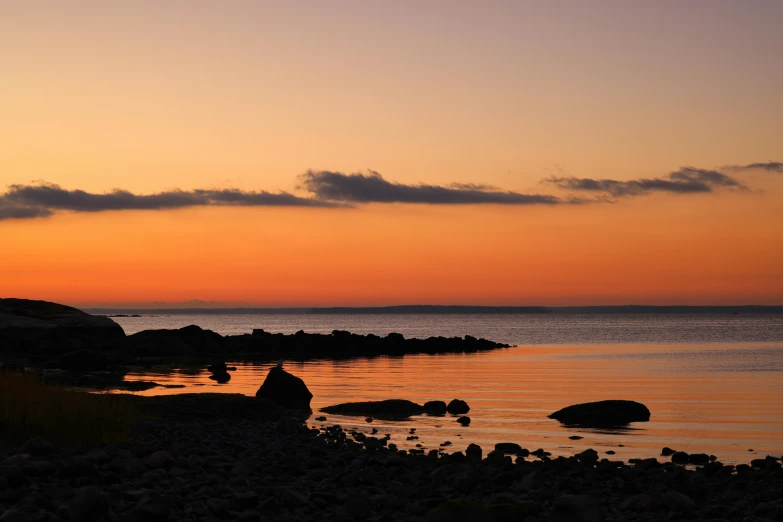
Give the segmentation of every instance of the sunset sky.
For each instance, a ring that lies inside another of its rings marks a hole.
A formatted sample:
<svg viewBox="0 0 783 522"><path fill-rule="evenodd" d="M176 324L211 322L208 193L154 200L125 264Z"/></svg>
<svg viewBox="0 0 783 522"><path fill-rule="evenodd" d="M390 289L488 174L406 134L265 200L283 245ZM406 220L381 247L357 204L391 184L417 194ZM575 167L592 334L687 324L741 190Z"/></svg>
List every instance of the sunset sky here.
<svg viewBox="0 0 783 522"><path fill-rule="evenodd" d="M196 1L0 2L0 296L42 299L80 306L170 306L202 301L215 306L297 306L425 304L537 305L661 304L783 304L783 1L326 2Z"/></svg>

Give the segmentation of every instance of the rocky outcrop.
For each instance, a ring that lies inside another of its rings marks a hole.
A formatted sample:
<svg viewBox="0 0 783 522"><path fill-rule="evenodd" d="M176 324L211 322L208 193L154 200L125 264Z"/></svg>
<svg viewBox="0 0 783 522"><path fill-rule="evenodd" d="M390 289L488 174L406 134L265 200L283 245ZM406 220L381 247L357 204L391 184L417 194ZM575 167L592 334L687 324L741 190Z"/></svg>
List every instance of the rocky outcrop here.
<svg viewBox="0 0 783 522"><path fill-rule="evenodd" d="M211 330L205 330L195 325L191 325L178 329L147 330L128 336L124 344L124 351L130 355L139 356L194 356L216 354L221 354L223 346L223 337Z"/></svg>
<svg viewBox="0 0 783 522"><path fill-rule="evenodd" d="M305 410L310 409L310 402L312 398L312 394L302 379L291 374L279 367L273 367L269 372L264 382L257 392L255 397L266 399L280 406L291 409Z"/></svg>
<svg viewBox="0 0 783 522"><path fill-rule="evenodd" d="M109 318L91 315L71 307L50 302L10 298L0 299L0 355L13 354L23 354L29 356L54 356L77 350L85 349L102 350L121 343L126 336L120 326Z"/></svg>
<svg viewBox="0 0 783 522"><path fill-rule="evenodd" d="M416 353L436 354L441 353L469 353L507 347L507 345L469 336L462 338L430 337L426 339L407 339L399 333L391 333L383 337L374 334L362 335L336 330L329 334L308 333L300 331L292 335L267 332L261 329L255 329L252 334L229 336L223 338L223 353L253 354L267 356L275 361L283 357L287 359L305 359L317 357L347 358L352 357L369 357L383 355L402 355Z"/></svg>
<svg viewBox="0 0 783 522"><path fill-rule="evenodd" d="M626 425L632 422L640 422L649 421L651 413L645 405L634 401L622 400L606 400L602 401L572 405L552 413L549 417L568 425L575 425L587 427L617 427Z"/></svg>
<svg viewBox="0 0 783 522"><path fill-rule="evenodd" d="M391 333L382 337L374 334L360 335L340 330L327 334L308 333L300 331L292 335L266 332L262 329L254 329L252 334L226 336L192 325L178 329L145 330L126 337L121 327L109 318L91 315L71 307L49 302L18 299L0 299L0 359L5 355L48 358L79 350L110 350L129 365L137 358L194 357L230 357L234 359L275 360L281 359L302 360L327 357L333 358L370 357L384 355L392 356L419 353L433 354L446 353L470 353L508 347L508 345L471 337L430 337L426 339L407 339L399 333Z"/></svg>

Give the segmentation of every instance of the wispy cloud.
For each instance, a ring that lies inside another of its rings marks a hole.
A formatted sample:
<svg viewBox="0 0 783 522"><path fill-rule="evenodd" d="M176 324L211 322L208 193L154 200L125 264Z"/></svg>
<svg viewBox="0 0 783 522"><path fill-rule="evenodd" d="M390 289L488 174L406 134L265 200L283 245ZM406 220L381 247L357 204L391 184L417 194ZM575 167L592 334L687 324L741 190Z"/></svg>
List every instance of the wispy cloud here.
<svg viewBox="0 0 783 522"><path fill-rule="evenodd" d="M716 170L701 169L690 167L684 167L676 171L670 173L665 177L624 180L566 177L551 177L543 180L565 190L599 192L608 194L614 198L643 195L653 192L663 192L681 194L708 193L720 188L726 188L738 190L747 190L746 186L738 180Z"/></svg>
<svg viewBox="0 0 783 522"><path fill-rule="evenodd" d="M528 205L538 204L553 205L571 202L552 195L540 194L526 194L514 192L501 191L489 185L465 184L451 184L447 186L420 184L404 184L388 181L377 172L346 174L339 172L310 170L300 177L302 188L315 196L318 200L351 203L407 203L445 205L479 204Z"/></svg>
<svg viewBox="0 0 783 522"><path fill-rule="evenodd" d="M43 183L28 185L11 185L6 193L0 196L0 219L29 218L50 216L58 211L91 212L126 210L161 210L203 206L279 206L316 207L337 207L339 203L299 197L289 193L278 193L247 191L235 189L218 189L174 190L142 195L119 189L106 193L92 193L81 190L68 190L54 184Z"/></svg>
<svg viewBox="0 0 783 522"><path fill-rule="evenodd" d="M771 172L783 173L783 162L760 162L758 163L753 163L745 165L734 165L727 167L727 169L734 170L763 170Z"/></svg>

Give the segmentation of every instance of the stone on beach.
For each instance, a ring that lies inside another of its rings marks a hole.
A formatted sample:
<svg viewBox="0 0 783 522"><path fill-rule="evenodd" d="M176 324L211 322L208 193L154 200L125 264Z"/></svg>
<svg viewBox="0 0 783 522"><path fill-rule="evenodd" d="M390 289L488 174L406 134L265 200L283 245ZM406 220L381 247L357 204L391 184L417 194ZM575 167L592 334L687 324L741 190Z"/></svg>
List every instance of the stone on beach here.
<svg viewBox="0 0 783 522"><path fill-rule="evenodd" d="M679 451L675 452L671 455L671 461L676 464L684 465L689 463L690 457L686 452Z"/></svg>
<svg viewBox="0 0 783 522"><path fill-rule="evenodd" d="M621 400L606 400L569 406L551 414L548 418L555 419L567 425L576 425L588 427L614 427L623 426L633 422L650 421L650 410L644 405L635 401Z"/></svg>
<svg viewBox="0 0 783 522"><path fill-rule="evenodd" d="M310 402L312 398L312 394L302 379L291 374L279 367L273 367L269 372L264 382L256 393L256 397L266 399L280 406L291 409L310 409Z"/></svg>

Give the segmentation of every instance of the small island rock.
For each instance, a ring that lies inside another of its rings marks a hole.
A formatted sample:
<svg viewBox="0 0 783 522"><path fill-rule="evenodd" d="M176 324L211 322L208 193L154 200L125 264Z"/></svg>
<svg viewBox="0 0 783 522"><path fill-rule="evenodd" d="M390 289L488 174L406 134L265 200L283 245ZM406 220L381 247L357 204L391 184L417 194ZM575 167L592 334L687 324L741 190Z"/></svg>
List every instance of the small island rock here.
<svg viewBox="0 0 783 522"><path fill-rule="evenodd" d="M448 404L447 409L448 413L455 414L465 414L469 412L470 408L466 402L462 400L458 399L454 399Z"/></svg>
<svg viewBox="0 0 783 522"><path fill-rule="evenodd" d="M378 418L385 418L389 419L406 418L410 416L422 413L424 407L411 401L400 399L388 399L390 400L344 403L326 407L320 410L325 413L352 416L372 416Z"/></svg>
<svg viewBox="0 0 783 522"><path fill-rule="evenodd" d="M622 426L634 422L650 421L650 410L644 405L635 401L619 400L606 400L569 406L550 414L549 418L555 419L565 424L589 427L611 427Z"/></svg>

